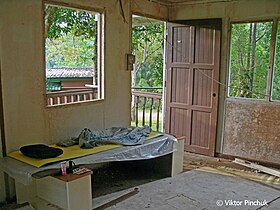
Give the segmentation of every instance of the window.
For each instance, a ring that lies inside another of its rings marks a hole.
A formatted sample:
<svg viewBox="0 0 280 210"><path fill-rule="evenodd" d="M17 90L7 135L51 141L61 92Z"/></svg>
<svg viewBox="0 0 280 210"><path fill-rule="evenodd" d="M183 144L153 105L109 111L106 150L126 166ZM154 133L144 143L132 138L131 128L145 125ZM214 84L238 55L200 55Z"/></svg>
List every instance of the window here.
<svg viewBox="0 0 280 210"><path fill-rule="evenodd" d="M97 12L83 10L79 9L62 7L57 5L45 4L45 61L47 105L50 106L75 103L85 101L99 100L104 98L103 59L103 19L103 15Z"/></svg>
<svg viewBox="0 0 280 210"><path fill-rule="evenodd" d="M273 100L280 100L280 22L278 22L278 28L276 44L275 55L274 72L273 82L272 97Z"/></svg>
<svg viewBox="0 0 280 210"><path fill-rule="evenodd" d="M229 91L229 96L236 97L240 97L258 99L264 99L267 101L280 101L280 24L279 20L275 19L273 21L244 23L236 23L231 25L231 43L230 66Z"/></svg>
<svg viewBox="0 0 280 210"><path fill-rule="evenodd" d="M267 91L267 78L268 74L270 45L271 41L272 26L272 22L253 22L251 23L242 23L232 24L231 33L231 44L230 67L230 88L229 95L235 97L239 97L261 99L265 99Z"/></svg>

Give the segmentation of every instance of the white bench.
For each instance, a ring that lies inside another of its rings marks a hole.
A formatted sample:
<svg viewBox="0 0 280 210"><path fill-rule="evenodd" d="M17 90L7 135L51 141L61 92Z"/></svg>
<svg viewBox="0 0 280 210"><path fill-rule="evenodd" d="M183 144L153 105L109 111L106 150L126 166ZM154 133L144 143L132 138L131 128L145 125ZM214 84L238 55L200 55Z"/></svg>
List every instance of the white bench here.
<svg viewBox="0 0 280 210"><path fill-rule="evenodd" d="M87 173L82 175L68 175L64 177L58 176L47 176L39 179L32 177L27 184L22 182L15 177L12 176L15 180L17 198L17 202L20 203L29 202L35 209L42 210L40 209L49 210L59 209L76 210L92 210L92 200L91 177L91 173ZM153 165L160 168L160 171L164 173L168 176L173 176L183 171L184 145L184 137L180 137L176 143L176 150L170 153L159 156L148 160L153 162ZM74 161L79 162L80 157Z"/></svg>

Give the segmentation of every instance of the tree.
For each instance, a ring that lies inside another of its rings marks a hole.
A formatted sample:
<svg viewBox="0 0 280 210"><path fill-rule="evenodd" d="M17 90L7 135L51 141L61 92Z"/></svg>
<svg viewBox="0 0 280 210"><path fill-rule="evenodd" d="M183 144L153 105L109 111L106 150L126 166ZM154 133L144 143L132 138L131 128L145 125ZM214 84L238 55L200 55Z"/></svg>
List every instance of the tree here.
<svg viewBox="0 0 280 210"><path fill-rule="evenodd" d="M91 39L96 36L96 28L95 13L91 12L68 8L46 5L45 10L45 37L51 39L55 39L70 34L77 37L82 36L86 38Z"/></svg>
<svg viewBox="0 0 280 210"><path fill-rule="evenodd" d="M164 24L154 24L145 24L134 26L132 29L132 44L133 52L136 56L136 60L133 72L132 73L132 86L135 87L135 86L148 87L162 86L163 64L163 44Z"/></svg>
<svg viewBox="0 0 280 210"><path fill-rule="evenodd" d="M274 100L280 100L280 21L278 21L278 26L277 41L275 58L274 71L273 87L272 98Z"/></svg>
<svg viewBox="0 0 280 210"><path fill-rule="evenodd" d="M93 63L92 59L93 57L93 48L94 44L92 40L87 39L83 36L78 37L67 35L54 39L46 39L46 68L62 68L69 67L67 68L73 67L71 68L80 67L92 67Z"/></svg>
<svg viewBox="0 0 280 210"><path fill-rule="evenodd" d="M46 49L46 67L49 68L81 67L93 67L95 76L93 81L93 85L97 85L97 76L98 72L97 67L97 22L95 19L96 14L92 12L77 10L78 9L65 8L48 5L45 6L45 27Z"/></svg>
<svg viewBox="0 0 280 210"><path fill-rule="evenodd" d="M132 87L162 87L163 73L163 48L164 24L160 23L153 24L149 19L145 18L144 19L149 21L145 24L138 23L132 27L132 48L133 52L136 57L136 61L132 73ZM135 107L134 98L132 98L132 107L131 111L132 121L134 121L135 113Z"/></svg>
<svg viewBox="0 0 280 210"><path fill-rule="evenodd" d="M251 98L264 98L266 93L267 74L269 58L269 51L271 35L271 30L272 26L271 22L262 22L264 23L232 24L232 35L231 40L232 44L231 51L231 69L230 94L231 96Z"/></svg>

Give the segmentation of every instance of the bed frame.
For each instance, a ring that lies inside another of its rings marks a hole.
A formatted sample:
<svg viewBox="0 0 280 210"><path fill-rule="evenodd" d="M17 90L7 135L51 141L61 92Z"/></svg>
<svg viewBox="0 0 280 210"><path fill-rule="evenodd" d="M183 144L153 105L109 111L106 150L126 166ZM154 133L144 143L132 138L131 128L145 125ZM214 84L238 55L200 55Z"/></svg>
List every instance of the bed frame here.
<svg viewBox="0 0 280 210"><path fill-rule="evenodd" d="M71 174L66 176L62 176L52 175L58 171L53 170L52 172L51 167L46 167L46 170L40 170L39 172L33 173L28 182L23 181L19 176L15 175L7 170L7 166L17 160L7 159L0 161L0 166L6 166L4 167L0 167L4 172L9 174L15 181L17 203L21 203L28 202L36 209L52 210L57 209L78 210L76 209L85 210L92 210L91 172L80 175L75 175ZM183 171L184 145L184 137L177 137L174 147L177 148L167 154L163 154L157 157L145 158L146 162L156 168L158 173L162 173L167 176L173 176ZM91 157L89 156L81 158L73 160L80 165L86 160ZM123 161L133 161L133 159L129 160L124 159ZM115 149L116 152L122 149Z"/></svg>

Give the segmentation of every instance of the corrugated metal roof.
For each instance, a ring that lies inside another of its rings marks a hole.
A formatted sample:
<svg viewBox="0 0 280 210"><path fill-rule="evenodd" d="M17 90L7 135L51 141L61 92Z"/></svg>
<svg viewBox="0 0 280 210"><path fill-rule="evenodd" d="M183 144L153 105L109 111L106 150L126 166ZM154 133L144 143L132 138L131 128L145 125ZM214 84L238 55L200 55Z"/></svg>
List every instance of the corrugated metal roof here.
<svg viewBox="0 0 280 210"><path fill-rule="evenodd" d="M54 69L46 69L46 78L76 78L89 77L93 77L94 73L93 72L93 68L56 68Z"/></svg>

